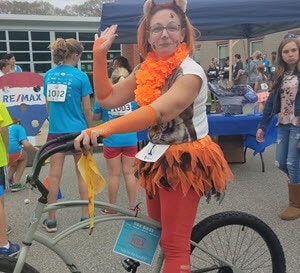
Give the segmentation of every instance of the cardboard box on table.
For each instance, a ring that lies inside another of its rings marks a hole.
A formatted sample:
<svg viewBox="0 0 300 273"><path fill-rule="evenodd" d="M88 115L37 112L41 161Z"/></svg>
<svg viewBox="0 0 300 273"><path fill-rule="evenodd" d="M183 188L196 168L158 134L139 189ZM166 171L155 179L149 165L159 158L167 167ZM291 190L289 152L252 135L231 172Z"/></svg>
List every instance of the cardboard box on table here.
<svg viewBox="0 0 300 273"><path fill-rule="evenodd" d="M228 163L245 163L244 154L244 136L242 135L227 135L225 136L218 136L217 141L217 142L223 151L225 158Z"/></svg>

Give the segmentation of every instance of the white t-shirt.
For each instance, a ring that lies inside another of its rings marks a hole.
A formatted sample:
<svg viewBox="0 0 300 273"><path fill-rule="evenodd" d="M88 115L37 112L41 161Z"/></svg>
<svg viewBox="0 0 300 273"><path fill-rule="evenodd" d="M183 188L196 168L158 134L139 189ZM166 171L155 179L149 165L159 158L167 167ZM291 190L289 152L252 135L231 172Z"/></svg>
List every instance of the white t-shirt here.
<svg viewBox="0 0 300 273"><path fill-rule="evenodd" d="M179 77L189 74L199 76L202 80L202 84L198 95L192 104L174 119L168 122L150 127L148 135L150 141L155 144L172 144L190 142L205 137L208 133L208 123L206 113L207 89L208 91L207 83L207 79L204 71L201 66L188 56L181 64L179 68L174 71L171 76L167 79L163 90L168 90ZM181 91L185 93L185 90Z"/></svg>

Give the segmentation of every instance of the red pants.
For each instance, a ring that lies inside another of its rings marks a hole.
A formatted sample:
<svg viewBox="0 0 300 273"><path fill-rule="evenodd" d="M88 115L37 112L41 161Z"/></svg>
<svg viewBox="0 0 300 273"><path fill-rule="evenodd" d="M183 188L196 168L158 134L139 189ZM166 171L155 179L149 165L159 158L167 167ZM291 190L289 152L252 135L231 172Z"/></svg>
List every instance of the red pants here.
<svg viewBox="0 0 300 273"><path fill-rule="evenodd" d="M190 189L185 197L181 191L180 183L175 191L173 189L167 190L163 188L157 188L156 194L153 199L147 198L147 207L149 216L153 219L160 222L162 226L161 246L165 256L165 259L163 273L190 273L190 243L191 233L195 218L200 197L196 194L194 190Z"/></svg>

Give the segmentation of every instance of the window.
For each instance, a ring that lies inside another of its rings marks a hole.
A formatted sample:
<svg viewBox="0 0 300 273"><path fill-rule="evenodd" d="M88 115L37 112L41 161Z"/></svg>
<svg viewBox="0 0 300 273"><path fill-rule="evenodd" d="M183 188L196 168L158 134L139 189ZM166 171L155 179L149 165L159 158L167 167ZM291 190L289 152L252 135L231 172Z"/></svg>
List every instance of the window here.
<svg viewBox="0 0 300 273"><path fill-rule="evenodd" d="M0 31L0 40L6 40L6 36L5 31Z"/></svg>
<svg viewBox="0 0 300 273"><path fill-rule="evenodd" d="M120 51L112 51L108 52L107 56L107 60L111 60L115 57L121 55Z"/></svg>
<svg viewBox="0 0 300 273"><path fill-rule="evenodd" d="M87 72L92 72L93 68L93 65L90 63L81 63L81 70Z"/></svg>
<svg viewBox="0 0 300 273"><path fill-rule="evenodd" d="M37 73L44 73L48 70L51 69L51 63L38 63L34 64L34 71Z"/></svg>
<svg viewBox="0 0 300 273"><path fill-rule="evenodd" d="M84 47L84 50L87 51L92 51L93 47L93 42L81 42Z"/></svg>
<svg viewBox="0 0 300 273"><path fill-rule="evenodd" d="M5 31L0 31L0 58L2 58L2 57L7 51L6 39L6 35Z"/></svg>
<svg viewBox="0 0 300 273"><path fill-rule="evenodd" d="M79 36L79 40L82 41L94 41L94 33L81 33L80 31Z"/></svg>
<svg viewBox="0 0 300 273"><path fill-rule="evenodd" d="M74 32L55 32L55 39L60 38L66 39L71 38L77 39L76 38L76 33Z"/></svg>
<svg viewBox="0 0 300 273"><path fill-rule="evenodd" d="M56 38L63 38L65 39L70 38L78 39L84 46L84 51L79 62L78 66L83 71L89 74L91 74L93 67L93 54L92 52L94 40L94 32L65 32L43 31L0 31L0 57L8 52L15 54L16 62L25 71L29 71L43 74L53 66L51 58L52 58L50 49L48 47ZM114 44L109 52L108 57L112 59L114 57L121 54L120 45L118 44Z"/></svg>
<svg viewBox="0 0 300 273"><path fill-rule="evenodd" d="M33 42L32 45L32 50L35 51L49 51L48 45L49 47L50 42Z"/></svg>
<svg viewBox="0 0 300 273"><path fill-rule="evenodd" d="M23 63L25 64L20 64L21 67L23 72L30 72L31 71L30 66L30 65L28 62L27 64Z"/></svg>
<svg viewBox="0 0 300 273"><path fill-rule="evenodd" d="M36 40L43 41L50 41L50 33L48 32L31 32L31 39L34 41L38 41Z"/></svg>
<svg viewBox="0 0 300 273"><path fill-rule="evenodd" d="M7 51L6 42L0 42L0 52L1 52L5 53Z"/></svg>
<svg viewBox="0 0 300 273"><path fill-rule="evenodd" d="M36 62L45 61L49 61L47 62L51 61L51 54L50 52L48 53L33 53L33 61L38 61Z"/></svg>
<svg viewBox="0 0 300 273"><path fill-rule="evenodd" d="M200 47L196 47L196 48L193 58L197 63L200 63Z"/></svg>
<svg viewBox="0 0 300 273"><path fill-rule="evenodd" d="M30 49L29 36L29 32L27 31L7 31L8 36L7 47L7 52L10 52L14 54L16 59L16 63L21 66L22 70L25 71L31 71L30 68Z"/></svg>
<svg viewBox="0 0 300 273"><path fill-rule="evenodd" d="M81 59L82 61L87 60L92 61L93 59L92 52L83 52L82 57L81 55Z"/></svg>
<svg viewBox="0 0 300 273"><path fill-rule="evenodd" d="M219 63L220 67L223 67L225 63L225 60L228 56L229 55L228 50L228 46L227 44L225 45L219 45L218 48L218 55Z"/></svg>
<svg viewBox="0 0 300 273"><path fill-rule="evenodd" d="M263 49L263 41L261 40L257 40L255 41L251 41L250 44L250 52L251 56L255 51L261 51L262 53Z"/></svg>
<svg viewBox="0 0 300 273"><path fill-rule="evenodd" d="M29 43L24 41L20 42L12 42L8 43L10 44L10 50L11 52L20 51L29 51Z"/></svg>
<svg viewBox="0 0 300 273"><path fill-rule="evenodd" d="M30 62L30 56L29 52L27 53L15 53L14 51L14 55L16 59L17 63L22 62Z"/></svg>
<svg viewBox="0 0 300 273"><path fill-rule="evenodd" d="M20 41L26 40L27 42L28 38L28 32L26 31L27 32L23 31L9 31L9 40L22 40Z"/></svg>

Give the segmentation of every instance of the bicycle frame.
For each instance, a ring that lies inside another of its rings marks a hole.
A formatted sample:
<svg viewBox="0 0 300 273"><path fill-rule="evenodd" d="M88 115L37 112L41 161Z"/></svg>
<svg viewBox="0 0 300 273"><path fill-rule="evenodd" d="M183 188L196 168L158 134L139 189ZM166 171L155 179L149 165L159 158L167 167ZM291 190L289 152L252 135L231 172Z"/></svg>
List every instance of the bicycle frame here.
<svg viewBox="0 0 300 273"><path fill-rule="evenodd" d="M68 151L74 148L73 142L69 142L44 153L45 148L54 143L73 139L79 134L70 134L49 142L40 148L35 157L32 168L33 174L28 177L26 182L31 184L31 186L38 189L41 194L31 219L29 227L24 239L18 258L18 260L13 273L20 273L23 267L29 252L30 247L33 241L35 241L43 245L58 255L66 265L70 272L75 273L81 273L79 266L74 259L59 243L62 240L79 229L81 229L89 224L89 219L73 224L53 237L39 231L37 229L44 213L51 211L73 207L80 207L88 205L88 201L80 200L59 202L51 204L47 204L47 199L48 191L43 184L38 178L43 162L50 156L55 153L61 151ZM117 214L111 215L100 215L95 217L95 225L109 221L132 220L161 229L160 223L153 220L139 211L132 211L118 206L103 202L95 201L95 207L113 210L117 212ZM226 261L203 249L198 244L191 242L192 245L219 261L223 264L231 267L234 273L243 273L242 271ZM160 249L157 261L153 267L153 273L159 273L161 270L164 258L161 250ZM209 269L200 269L196 272L208 272Z"/></svg>
<svg viewBox="0 0 300 273"><path fill-rule="evenodd" d="M44 233L37 230L38 227L43 214L53 210L63 209L65 208L87 206L89 201L81 201L68 201L56 203L48 205L38 202L35 210L32 216L28 230L24 239L15 269L12 273L20 273L26 260L32 242L35 241L43 245L58 255L63 261L71 273L81 272L75 260L63 247L59 245L59 242L73 233L89 224L89 219L76 223L57 234L56 236L52 237ZM95 217L95 225L109 221L132 220L151 226L160 228L160 224L139 212L130 211L117 206L102 202L95 201L95 208L102 208L111 209L117 211L117 214L113 215L100 215ZM155 272L159 272L162 265L163 257L161 257L161 263L156 264L157 268Z"/></svg>

